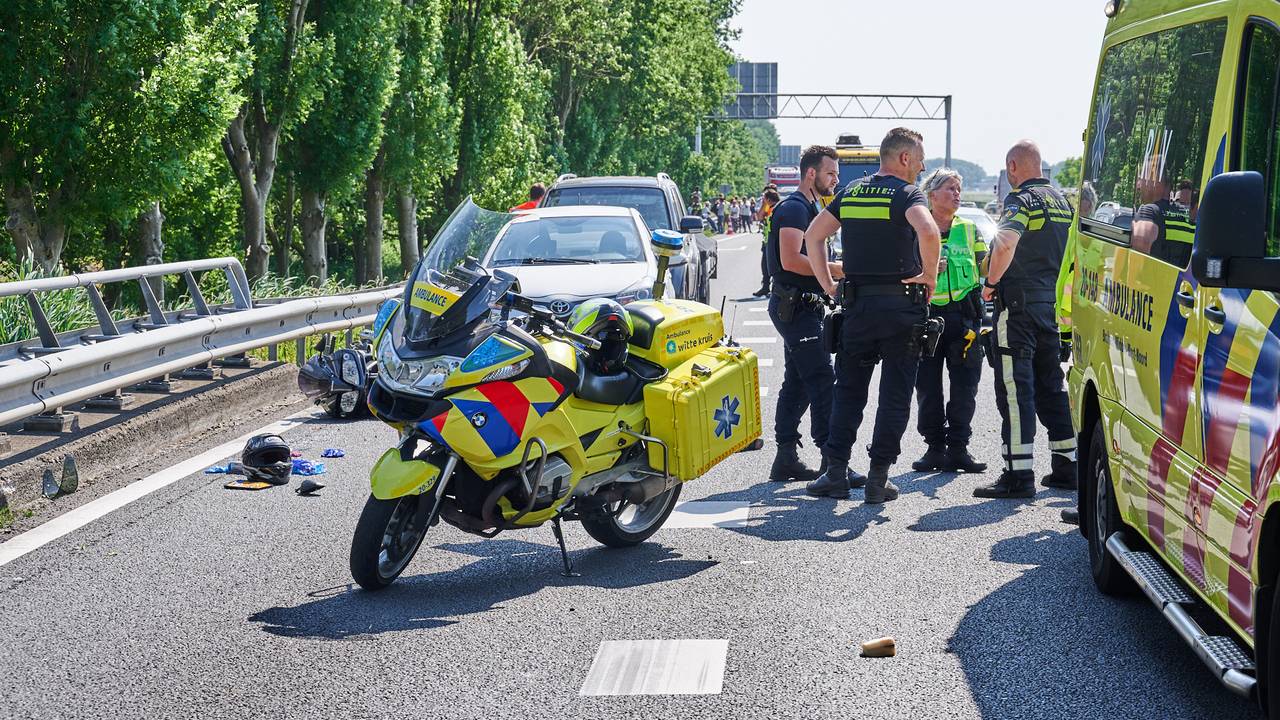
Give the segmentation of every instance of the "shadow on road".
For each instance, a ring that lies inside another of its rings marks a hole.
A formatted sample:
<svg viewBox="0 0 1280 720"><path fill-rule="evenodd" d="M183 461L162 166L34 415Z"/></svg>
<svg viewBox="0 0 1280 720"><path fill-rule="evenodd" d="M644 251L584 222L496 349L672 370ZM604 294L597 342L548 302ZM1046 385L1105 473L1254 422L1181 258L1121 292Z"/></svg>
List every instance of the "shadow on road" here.
<svg viewBox="0 0 1280 720"><path fill-rule="evenodd" d="M1075 530L1037 532L996 542L991 554L992 561L1029 566L1022 575L974 604L960 622L947 650L958 657L983 718L1054 718L1077 717L1152 718L1261 717L1254 706L1223 689L1145 600L1109 598L1098 593L1089 577L1084 541Z"/></svg>
<svg viewBox="0 0 1280 720"><path fill-rule="evenodd" d="M515 540L490 540L472 543L446 544L421 549L415 562L421 563L436 549L476 556L480 560L458 569L422 575L405 575L383 591L369 592L350 584L309 593L315 599L296 606L267 608L247 618L262 625L263 631L285 637L341 640L391 632L437 628L459 623L457 617L494 610L506 602L541 591L550 586L585 586L610 589L623 589L687 578L719 563L708 560L689 560L658 543L650 542L621 551L599 547L569 552L579 577L562 577L557 549L552 546Z"/></svg>

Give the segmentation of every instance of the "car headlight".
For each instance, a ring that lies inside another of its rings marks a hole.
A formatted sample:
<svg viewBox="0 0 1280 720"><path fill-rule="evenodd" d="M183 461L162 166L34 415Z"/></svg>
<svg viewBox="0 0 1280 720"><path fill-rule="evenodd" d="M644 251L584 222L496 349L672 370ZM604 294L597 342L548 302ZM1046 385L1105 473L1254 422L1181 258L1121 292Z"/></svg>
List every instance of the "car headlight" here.
<svg viewBox="0 0 1280 720"><path fill-rule="evenodd" d="M393 342L387 337L378 346L378 358L381 376L388 386L395 390L429 396L440 389L449 375L456 371L462 361L459 357L443 356L418 360L402 359L396 354Z"/></svg>
<svg viewBox="0 0 1280 720"><path fill-rule="evenodd" d="M622 291L616 295L616 300L622 305L637 301L647 300L652 298L652 279L647 279Z"/></svg>

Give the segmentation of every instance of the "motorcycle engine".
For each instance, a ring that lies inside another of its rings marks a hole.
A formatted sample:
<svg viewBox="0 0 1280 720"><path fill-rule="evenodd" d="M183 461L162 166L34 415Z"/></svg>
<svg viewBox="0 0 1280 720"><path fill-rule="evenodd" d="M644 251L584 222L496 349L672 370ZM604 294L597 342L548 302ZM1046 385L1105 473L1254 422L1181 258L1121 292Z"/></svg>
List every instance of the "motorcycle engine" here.
<svg viewBox="0 0 1280 720"><path fill-rule="evenodd" d="M546 461L541 479L535 488L535 509L543 509L552 505L556 498L566 493L570 485L572 472L570 465L558 455L552 455ZM517 491L521 497L517 502L517 507L522 507L528 500L522 484Z"/></svg>

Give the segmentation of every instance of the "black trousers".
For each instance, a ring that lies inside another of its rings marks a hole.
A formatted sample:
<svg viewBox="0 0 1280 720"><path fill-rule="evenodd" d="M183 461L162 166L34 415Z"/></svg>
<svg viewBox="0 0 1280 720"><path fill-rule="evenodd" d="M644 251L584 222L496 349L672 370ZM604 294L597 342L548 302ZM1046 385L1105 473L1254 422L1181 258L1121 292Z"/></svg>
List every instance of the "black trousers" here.
<svg viewBox="0 0 1280 720"><path fill-rule="evenodd" d="M870 296L857 298L846 307L840 347L835 364L836 382L828 442L824 447L824 455L831 464L847 464L865 411L871 379L878 361L881 366L878 404L870 451L870 461L873 466L891 466L900 455L900 441L908 426L912 392L915 384L919 355L910 346L911 327L927 318L927 308L905 296Z"/></svg>
<svg viewBox="0 0 1280 720"><path fill-rule="evenodd" d="M767 265L767 259L768 255L767 248L767 243L761 243L761 258L760 262L762 278L762 287L768 288L769 283L769 275Z"/></svg>
<svg viewBox="0 0 1280 720"><path fill-rule="evenodd" d="M972 317L971 303L966 300L942 306L930 305L929 316L942 318L946 324L935 355L921 358L916 380L917 402L917 429L930 448L967 448L972 433L971 423L976 407L976 397L982 369L981 344L976 335L980 328L979 320ZM966 333L973 330L975 336L969 357L965 358ZM943 385L944 369L949 381L950 399L945 396Z"/></svg>
<svg viewBox="0 0 1280 720"><path fill-rule="evenodd" d="M830 356L823 348L821 337L824 312L821 307L810 307L801 303L790 322L783 322L778 314L779 297L771 294L768 306L769 316L782 338L784 350L784 377L777 399L775 419L775 439L778 444L793 443L801 439L799 424L807 408L810 413L810 432L816 447L826 445L832 405L832 389L835 379Z"/></svg>
<svg viewBox="0 0 1280 720"><path fill-rule="evenodd" d="M996 399L1002 419L1002 453L1006 470L1030 473L1033 468L1033 450L1037 419L1047 428L1050 448L1053 454L1072 461L1076 460L1076 443L1059 356L1060 340L1052 301L1027 302L1020 311L1012 311L998 303L994 320L998 351L995 359Z"/></svg>

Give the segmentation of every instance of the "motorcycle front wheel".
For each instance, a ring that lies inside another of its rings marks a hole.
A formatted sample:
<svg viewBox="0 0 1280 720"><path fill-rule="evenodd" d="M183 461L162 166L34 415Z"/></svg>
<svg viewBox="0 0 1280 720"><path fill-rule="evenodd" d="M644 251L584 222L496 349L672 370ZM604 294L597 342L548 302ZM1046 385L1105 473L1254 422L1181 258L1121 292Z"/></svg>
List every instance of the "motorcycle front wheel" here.
<svg viewBox="0 0 1280 720"><path fill-rule="evenodd" d="M620 508L606 508L600 511L582 515L582 524L590 536L604 545L617 548L634 546L648 539L663 525L676 505L682 486L678 485L642 504L626 504Z"/></svg>
<svg viewBox="0 0 1280 720"><path fill-rule="evenodd" d="M407 496L390 500L380 500L370 495L355 528L350 554L350 567L353 579L366 590L377 590L387 587L402 573L416 553L426 533L434 497L429 494Z"/></svg>

